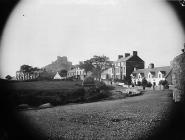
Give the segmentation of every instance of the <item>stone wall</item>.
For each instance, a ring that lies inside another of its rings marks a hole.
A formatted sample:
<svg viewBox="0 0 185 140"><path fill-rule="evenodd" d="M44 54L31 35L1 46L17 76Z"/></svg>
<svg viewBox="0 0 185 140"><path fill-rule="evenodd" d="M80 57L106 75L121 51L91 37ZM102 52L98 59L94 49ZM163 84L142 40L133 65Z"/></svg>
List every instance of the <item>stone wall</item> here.
<svg viewBox="0 0 185 140"><path fill-rule="evenodd" d="M182 54L174 58L172 62L171 60L172 73L172 77L173 91L173 98L175 102L182 101L183 99L184 94L185 90L185 53Z"/></svg>
<svg viewBox="0 0 185 140"><path fill-rule="evenodd" d="M185 78L185 53L184 53L180 55L176 57L175 57L171 63L172 69L173 67L172 72L172 82L175 88L176 88L180 90L184 90Z"/></svg>

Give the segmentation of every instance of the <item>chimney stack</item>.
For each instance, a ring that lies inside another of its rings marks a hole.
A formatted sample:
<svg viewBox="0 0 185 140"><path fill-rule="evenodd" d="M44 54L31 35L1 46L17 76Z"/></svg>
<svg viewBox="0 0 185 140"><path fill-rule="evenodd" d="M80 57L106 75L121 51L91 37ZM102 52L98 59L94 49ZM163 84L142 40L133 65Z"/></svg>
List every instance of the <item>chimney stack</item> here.
<svg viewBox="0 0 185 140"><path fill-rule="evenodd" d="M124 58L123 57L123 55L118 55L118 59Z"/></svg>
<svg viewBox="0 0 185 140"><path fill-rule="evenodd" d="M184 48L180 50L183 52L181 53L185 53L185 42L184 44Z"/></svg>
<svg viewBox="0 0 185 140"><path fill-rule="evenodd" d="M137 51L133 51L133 56L137 56Z"/></svg>
<svg viewBox="0 0 185 140"><path fill-rule="evenodd" d="M150 63L148 67L149 69L153 69L154 67L154 63Z"/></svg>
<svg viewBox="0 0 185 140"><path fill-rule="evenodd" d="M125 53L125 58L131 55L130 54L130 53Z"/></svg>

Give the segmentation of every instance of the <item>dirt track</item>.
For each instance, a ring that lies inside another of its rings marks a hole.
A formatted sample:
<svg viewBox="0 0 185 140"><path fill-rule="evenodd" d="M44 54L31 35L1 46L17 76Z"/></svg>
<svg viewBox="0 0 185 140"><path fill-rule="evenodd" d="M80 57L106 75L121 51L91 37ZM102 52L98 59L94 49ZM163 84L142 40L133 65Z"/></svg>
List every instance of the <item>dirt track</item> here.
<svg viewBox="0 0 185 140"><path fill-rule="evenodd" d="M69 139L136 139L140 137L145 138L155 133L159 126L165 125L169 121L169 117L171 109L172 97L169 96L171 91L149 91L142 96L131 97L124 99L108 101L104 101L92 103L80 104L76 104L38 110L32 110L20 112L34 125L36 131L41 133L52 139L62 139L60 138Z"/></svg>

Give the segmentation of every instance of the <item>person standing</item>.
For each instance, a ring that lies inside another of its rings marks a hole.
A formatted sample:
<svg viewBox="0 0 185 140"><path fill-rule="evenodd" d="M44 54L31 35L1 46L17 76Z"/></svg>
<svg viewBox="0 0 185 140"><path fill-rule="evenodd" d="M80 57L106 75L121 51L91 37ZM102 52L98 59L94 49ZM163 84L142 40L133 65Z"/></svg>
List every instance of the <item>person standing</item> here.
<svg viewBox="0 0 185 140"><path fill-rule="evenodd" d="M147 79L146 81L145 76L142 80L143 91L144 89L145 91L145 87L147 86Z"/></svg>
<svg viewBox="0 0 185 140"><path fill-rule="evenodd" d="M152 87L153 85L153 90L155 90L156 83L154 81L153 83Z"/></svg>

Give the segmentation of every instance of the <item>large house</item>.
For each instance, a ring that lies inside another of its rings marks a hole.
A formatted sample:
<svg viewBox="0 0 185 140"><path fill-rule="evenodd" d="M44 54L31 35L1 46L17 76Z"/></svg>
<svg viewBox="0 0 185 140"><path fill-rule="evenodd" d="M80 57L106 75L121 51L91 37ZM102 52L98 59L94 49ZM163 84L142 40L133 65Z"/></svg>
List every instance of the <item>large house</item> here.
<svg viewBox="0 0 185 140"><path fill-rule="evenodd" d="M133 71L131 75L132 79L132 83L133 83L137 84L139 80L141 82L144 77L148 82L151 82L149 83L154 84L159 85L159 81L163 80L167 80L170 85L172 80L171 74L171 70L172 70L170 66L160 67L154 67L154 65L155 64L151 63L148 68L144 69L135 69L135 71Z"/></svg>
<svg viewBox="0 0 185 140"><path fill-rule="evenodd" d="M140 69L144 68L144 64L145 62L138 56L137 51L133 51L133 53L131 56L130 53L125 53L124 57L123 55L119 55L118 58L118 59L114 64L114 78L117 79L123 79L127 77L130 77L130 74L133 72L134 68Z"/></svg>
<svg viewBox="0 0 185 140"><path fill-rule="evenodd" d="M118 55L118 60L113 62L111 67L107 69L101 74L101 78L104 79L110 79L114 80L115 79L119 79L124 80L126 78L130 77L131 73L133 72L135 68L139 69L143 69L144 67L144 61L138 56L137 51L133 51L133 53L131 56L130 53L125 53L124 57L123 55Z"/></svg>

